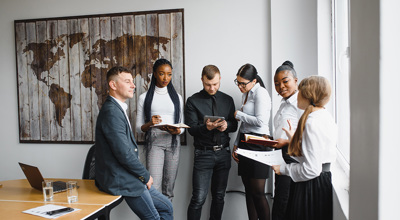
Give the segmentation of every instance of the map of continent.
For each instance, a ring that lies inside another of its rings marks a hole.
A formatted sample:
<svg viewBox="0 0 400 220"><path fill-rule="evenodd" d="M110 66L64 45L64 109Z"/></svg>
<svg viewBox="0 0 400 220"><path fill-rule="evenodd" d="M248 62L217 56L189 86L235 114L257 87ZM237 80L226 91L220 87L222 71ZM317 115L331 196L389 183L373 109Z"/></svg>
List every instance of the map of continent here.
<svg viewBox="0 0 400 220"><path fill-rule="evenodd" d="M168 43L170 39L162 37L144 36L134 36L126 34L113 40L106 41L102 39L96 41L90 50L84 52L90 56L87 57L102 57L102 60L85 60L85 67L84 72L80 73L81 81L85 88L90 88L94 89L96 94L100 95L105 93L105 91L96 87L96 84L94 80L96 77L92 72L93 69L99 69L95 72L102 72L107 71L113 66L118 65L116 57L106 57L101 55L100 47L112 48L112 45L120 45L124 42L133 41L133 37L137 40L142 41L138 38L145 38L144 41L153 44L154 54L158 57L158 49L156 49L158 44L164 45ZM42 74L48 72L53 68L55 63L65 58L67 52L63 50L64 45L68 43L62 40L65 39L65 35L61 35L57 39L51 40L47 40L43 43L29 43L23 51L33 53L33 62L31 63L31 67L37 80L48 85L49 79ZM71 105L72 94L67 93L60 85L52 83L49 87L48 95L56 110L56 120L59 125L62 126L62 120ZM70 41L68 45L72 49L76 44L81 43L85 33L75 33L67 36ZM133 69L135 69L134 60L130 63L124 65ZM105 98L97 100L99 109ZM158 59L154 56L154 60Z"/></svg>

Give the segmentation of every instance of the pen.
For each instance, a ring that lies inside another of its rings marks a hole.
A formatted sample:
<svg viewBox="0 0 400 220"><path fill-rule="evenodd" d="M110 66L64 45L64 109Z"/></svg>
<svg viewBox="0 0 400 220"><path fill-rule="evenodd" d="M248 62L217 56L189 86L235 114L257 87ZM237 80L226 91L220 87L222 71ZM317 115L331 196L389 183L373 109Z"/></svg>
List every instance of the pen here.
<svg viewBox="0 0 400 220"><path fill-rule="evenodd" d="M68 208L64 208L60 209L47 212L46 213L46 214L51 215L57 214L63 212L69 212L74 210L73 208L67 207Z"/></svg>

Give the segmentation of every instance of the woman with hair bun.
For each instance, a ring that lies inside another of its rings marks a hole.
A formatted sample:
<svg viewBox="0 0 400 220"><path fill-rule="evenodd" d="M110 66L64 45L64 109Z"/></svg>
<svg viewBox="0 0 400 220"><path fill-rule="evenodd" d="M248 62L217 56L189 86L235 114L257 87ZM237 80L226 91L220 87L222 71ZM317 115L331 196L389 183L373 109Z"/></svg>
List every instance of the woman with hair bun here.
<svg viewBox="0 0 400 220"><path fill-rule="evenodd" d="M274 132L273 137L278 143L273 146L275 148L281 149L283 158L287 164L297 162L287 154L288 151L289 139L283 129L284 128L289 129L287 121L290 120L293 129L296 129L298 121L304 111L297 107L297 99L298 89L297 80L298 82L297 74L291 61L285 61L282 65L277 68L274 77L275 91L282 97L280 106L274 118ZM272 220L284 220L285 218L290 189L290 185L292 181L289 176L285 176L275 175L275 189L274 200L272 210ZM264 138L270 138L269 136Z"/></svg>
<svg viewBox="0 0 400 220"><path fill-rule="evenodd" d="M299 85L299 89L297 101L298 108L303 109L304 112L299 121L298 126L294 134L289 121L289 129L283 128L287 134L290 140L288 152L298 163L285 164L272 166L273 170L279 175L289 175L294 182L291 184L290 193L286 215L286 219L293 220L332 220L333 216L332 205L332 187L330 165L336 158L337 127L332 116L324 107L328 102L331 94L331 88L330 84L326 78L319 76L311 76L302 80Z"/></svg>
<svg viewBox="0 0 400 220"><path fill-rule="evenodd" d="M258 151L270 151L271 148L261 145L251 144L243 142L244 138L244 134L251 134L259 136L269 135L269 125L271 106L271 101L270 96L257 72L256 68L250 64L244 64L238 71L235 83L243 94L242 97L242 105L241 109L235 112L235 117L241 124L232 154L233 159L238 163L238 174L242 179L245 188L247 209L249 220L270 220L270 211L268 202L265 196L265 186L266 180L269 176L270 166L264 164L237 154L235 152L237 148Z"/></svg>
<svg viewBox="0 0 400 220"><path fill-rule="evenodd" d="M177 128L169 126L164 127L160 127L160 129L152 128L152 126L160 123L171 124L181 123L184 121L183 110L183 99L176 91L172 83L172 65L167 59L158 59L153 66L153 72L150 85L148 91L140 95L138 102L136 127L136 131L141 132L145 132L145 140L146 162L147 168L154 180L153 186L171 200L174 195L173 191L178 169L180 145L180 135L184 132L184 128Z"/></svg>

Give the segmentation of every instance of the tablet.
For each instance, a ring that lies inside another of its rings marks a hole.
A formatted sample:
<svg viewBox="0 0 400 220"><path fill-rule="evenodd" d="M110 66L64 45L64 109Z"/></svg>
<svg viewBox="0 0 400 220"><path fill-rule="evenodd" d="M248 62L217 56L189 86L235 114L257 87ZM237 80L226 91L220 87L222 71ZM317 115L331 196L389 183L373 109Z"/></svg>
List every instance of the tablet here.
<svg viewBox="0 0 400 220"><path fill-rule="evenodd" d="M219 119L221 119L221 121L225 120L225 118L221 116L211 116L208 115L204 116L204 124L206 124L206 122L209 118L211 122L213 122Z"/></svg>

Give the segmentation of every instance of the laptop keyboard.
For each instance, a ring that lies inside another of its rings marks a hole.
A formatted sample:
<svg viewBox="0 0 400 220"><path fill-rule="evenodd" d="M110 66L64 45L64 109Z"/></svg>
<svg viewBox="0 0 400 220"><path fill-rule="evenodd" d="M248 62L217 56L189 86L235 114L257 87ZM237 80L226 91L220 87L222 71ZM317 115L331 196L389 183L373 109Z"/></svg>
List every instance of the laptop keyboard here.
<svg viewBox="0 0 400 220"><path fill-rule="evenodd" d="M66 182L60 181L56 181L54 182L53 183L53 191L54 193L66 191Z"/></svg>

